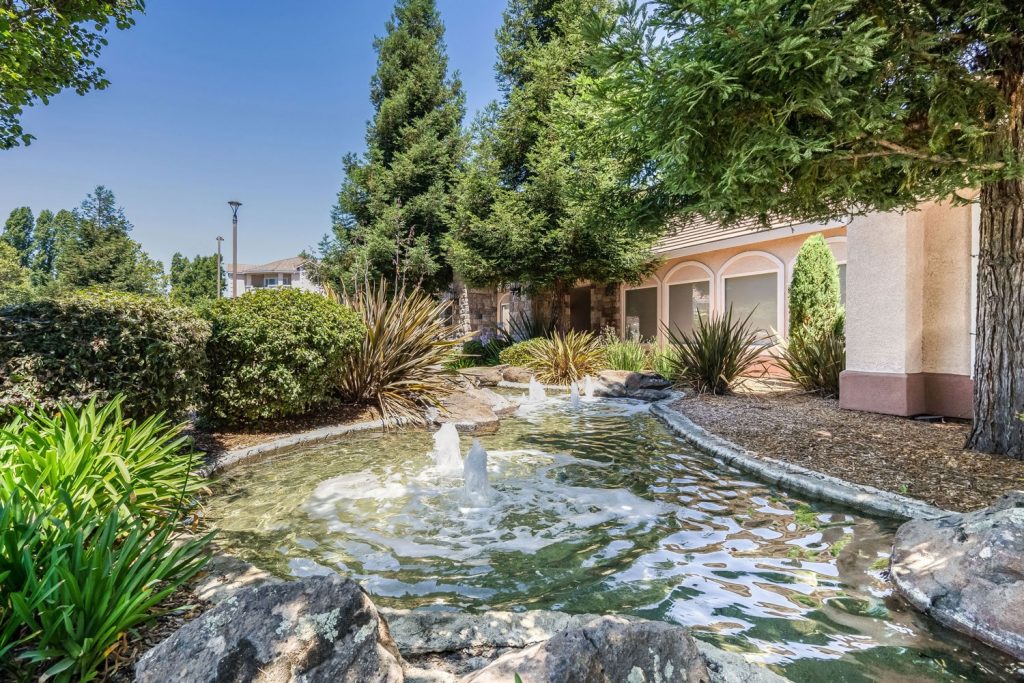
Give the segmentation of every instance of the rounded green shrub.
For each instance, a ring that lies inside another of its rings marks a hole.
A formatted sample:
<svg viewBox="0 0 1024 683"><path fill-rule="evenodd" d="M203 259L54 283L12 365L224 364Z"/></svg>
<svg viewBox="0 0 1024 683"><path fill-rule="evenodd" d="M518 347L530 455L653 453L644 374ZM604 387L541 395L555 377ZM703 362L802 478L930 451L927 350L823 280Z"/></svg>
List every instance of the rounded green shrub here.
<svg viewBox="0 0 1024 683"><path fill-rule="evenodd" d="M537 337L514 343L501 351L499 355L500 363L502 364L521 367L525 367L533 356L532 352L537 345L543 341L543 338Z"/></svg>
<svg viewBox="0 0 1024 683"><path fill-rule="evenodd" d="M816 336L832 329L842 311L838 263L821 234L814 234L805 241L798 252L789 291L790 336L798 336L805 334Z"/></svg>
<svg viewBox="0 0 1024 683"><path fill-rule="evenodd" d="M60 403L80 407L92 399L104 403L123 393L122 409L127 417L143 418L162 411L175 416L197 405L205 377L206 360L205 347L211 327L193 311L172 304L162 298L99 290L67 293L0 308L0 413L10 413L12 407L29 408L38 407L52 412Z"/></svg>
<svg viewBox="0 0 1024 683"><path fill-rule="evenodd" d="M205 417L216 423L266 420L305 413L330 399L333 388L332 379L366 334L365 327L355 312L318 294L294 289L253 291L236 299L221 299L206 307L204 313L213 328L207 348L210 370L204 410Z"/></svg>

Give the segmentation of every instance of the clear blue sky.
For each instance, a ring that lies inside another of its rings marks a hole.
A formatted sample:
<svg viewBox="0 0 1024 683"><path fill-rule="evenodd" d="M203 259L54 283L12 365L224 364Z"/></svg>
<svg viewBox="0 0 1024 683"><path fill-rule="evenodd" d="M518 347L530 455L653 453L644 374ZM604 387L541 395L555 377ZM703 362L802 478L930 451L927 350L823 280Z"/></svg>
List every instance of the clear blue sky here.
<svg viewBox="0 0 1024 683"><path fill-rule="evenodd" d="M288 257L316 244L329 227L329 215L341 178L341 157L347 152L364 150L365 123L370 117L369 82L376 65L372 37L382 34L393 4L383 0L312 0L300 3L260 0L148 0L147 12L130 31L112 33L101 60L112 86L82 97L68 92L28 111L22 122L38 138L30 146L0 152L0 221L15 207L29 205L36 214L43 209L75 208L97 183L110 187L135 227L134 238L167 268L172 253L214 253L216 234L225 236L224 251L230 255L230 210L225 201L236 198L244 203L239 213L239 261L257 263ZM495 58L494 36L506 0L437 0L446 29L450 68L460 72L467 95L467 120L497 94L493 73Z"/></svg>

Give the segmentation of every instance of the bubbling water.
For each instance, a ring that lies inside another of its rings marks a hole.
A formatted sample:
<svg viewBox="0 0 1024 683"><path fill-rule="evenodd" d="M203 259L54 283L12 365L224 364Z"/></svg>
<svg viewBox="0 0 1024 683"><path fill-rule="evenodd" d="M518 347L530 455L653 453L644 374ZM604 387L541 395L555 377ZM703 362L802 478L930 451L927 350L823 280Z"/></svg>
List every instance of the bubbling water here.
<svg viewBox="0 0 1024 683"><path fill-rule="evenodd" d="M488 454L478 439L474 439L465 462L463 475L464 483L464 491L467 498L472 504L485 505L489 501L491 488L488 479Z"/></svg>
<svg viewBox="0 0 1024 683"><path fill-rule="evenodd" d="M462 474L464 465L462 459L459 433L454 423L444 423L433 436L434 446L432 453L434 464L434 469L441 473L448 474Z"/></svg>
<svg viewBox="0 0 1024 683"><path fill-rule="evenodd" d="M571 406L575 409L579 409L581 404L579 384L575 381L572 381L570 388L570 402Z"/></svg>
<svg viewBox="0 0 1024 683"><path fill-rule="evenodd" d="M586 375L584 379L584 396L588 399L594 399L594 380L590 375Z"/></svg>
<svg viewBox="0 0 1024 683"><path fill-rule="evenodd" d="M546 400L546 393L544 387L535 377L531 377L529 387L528 400L531 402L540 402Z"/></svg>

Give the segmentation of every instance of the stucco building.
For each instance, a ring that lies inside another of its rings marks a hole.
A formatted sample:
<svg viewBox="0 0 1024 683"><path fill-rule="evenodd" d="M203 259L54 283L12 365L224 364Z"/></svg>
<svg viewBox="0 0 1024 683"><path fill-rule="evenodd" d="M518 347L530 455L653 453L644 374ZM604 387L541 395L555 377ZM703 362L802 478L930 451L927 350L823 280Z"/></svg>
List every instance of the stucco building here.
<svg viewBox="0 0 1024 683"><path fill-rule="evenodd" d="M842 297L846 310L847 370L842 374L840 404L846 408L899 415L933 414L966 418L971 416L972 373L978 205L956 206L946 203L928 203L908 213L879 213L821 224L780 222L766 229L752 222L724 229L711 223L689 223L669 230L655 248L662 263L650 278L639 285L597 285L581 283L562 299L560 319L570 328L597 331L609 325L623 338L638 338L664 344L666 326L688 330L697 315L720 313L730 308L743 316L752 311L752 322L768 336L788 335L788 287L798 249L809 235L821 233L839 262ZM529 303L514 290L470 289L457 282L461 320L466 331L494 330L518 311L530 309Z"/></svg>
<svg viewBox="0 0 1024 683"><path fill-rule="evenodd" d="M237 264L237 272L232 273L232 263L225 263L228 274L227 296L232 296L233 289L231 281L232 275L237 282L237 292L239 296L247 292L262 289L296 288L308 291L323 291L320 287L310 279L305 259L301 257L293 257L262 264Z"/></svg>

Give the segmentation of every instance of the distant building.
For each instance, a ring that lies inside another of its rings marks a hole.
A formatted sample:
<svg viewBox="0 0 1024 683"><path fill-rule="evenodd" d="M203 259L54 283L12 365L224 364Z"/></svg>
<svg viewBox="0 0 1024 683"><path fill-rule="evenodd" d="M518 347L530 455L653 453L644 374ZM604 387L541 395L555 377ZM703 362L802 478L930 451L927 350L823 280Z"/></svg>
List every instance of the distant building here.
<svg viewBox="0 0 1024 683"><path fill-rule="evenodd" d="M297 256L259 265L238 263L238 272L233 276L236 278L238 295L255 290L265 289L296 288L308 291L322 292L321 288L309 279L304 258ZM232 296L231 273L232 263L224 264L228 274L227 296Z"/></svg>

